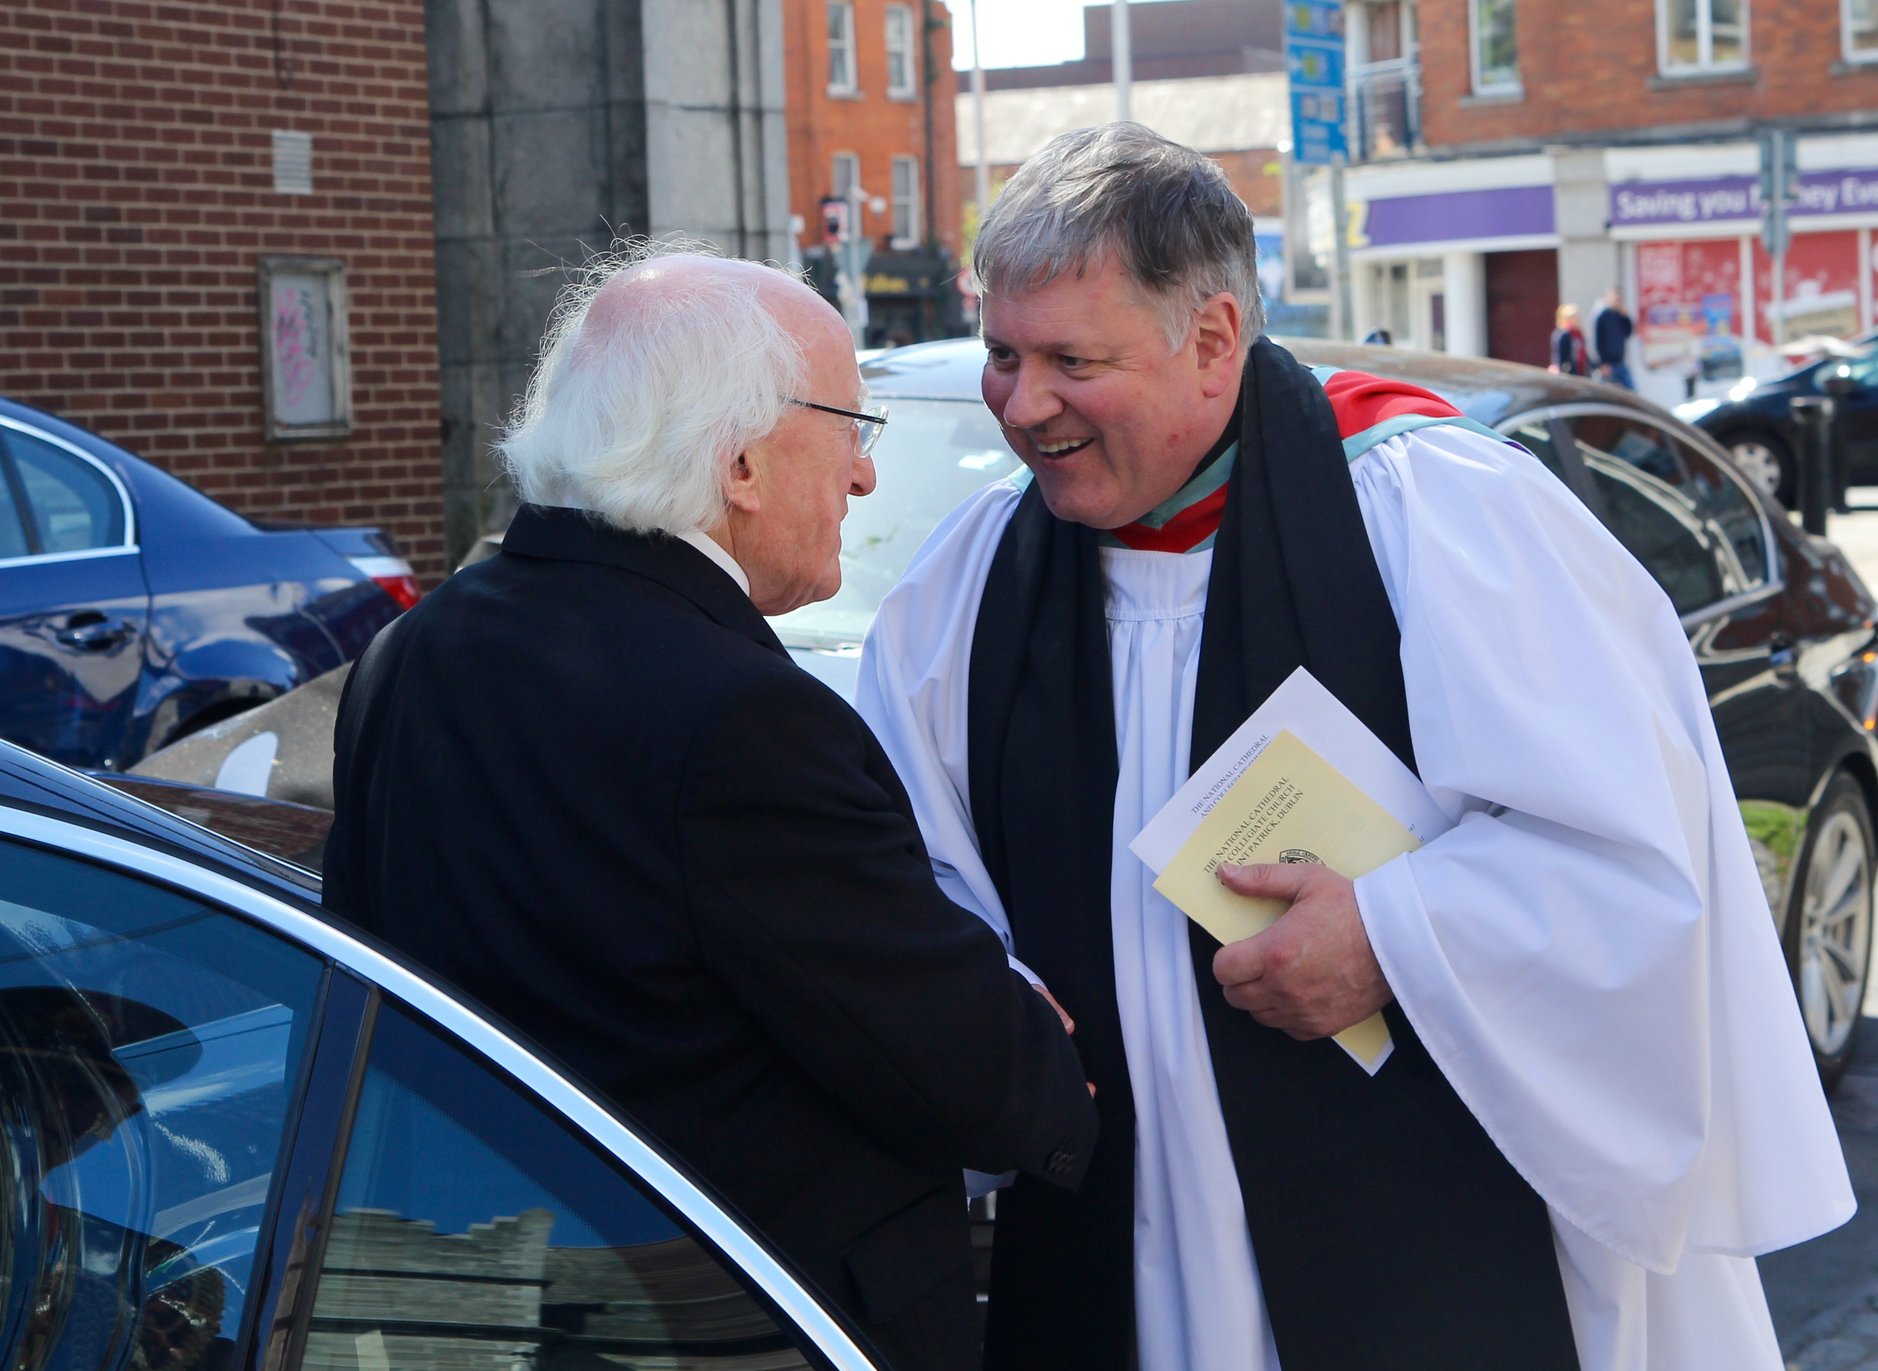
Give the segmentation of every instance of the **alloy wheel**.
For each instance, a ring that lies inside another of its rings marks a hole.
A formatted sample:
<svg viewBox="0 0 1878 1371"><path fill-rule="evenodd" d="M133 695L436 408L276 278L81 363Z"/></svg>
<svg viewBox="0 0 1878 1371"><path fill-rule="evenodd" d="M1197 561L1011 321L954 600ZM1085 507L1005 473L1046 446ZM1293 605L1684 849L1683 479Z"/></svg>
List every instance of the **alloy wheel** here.
<svg viewBox="0 0 1878 1371"><path fill-rule="evenodd" d="M1815 1050L1829 1057L1843 1050L1857 1024L1865 992L1872 926L1872 856L1866 827L1845 807L1834 807L1820 817L1804 876L1796 971L1801 1009Z"/></svg>

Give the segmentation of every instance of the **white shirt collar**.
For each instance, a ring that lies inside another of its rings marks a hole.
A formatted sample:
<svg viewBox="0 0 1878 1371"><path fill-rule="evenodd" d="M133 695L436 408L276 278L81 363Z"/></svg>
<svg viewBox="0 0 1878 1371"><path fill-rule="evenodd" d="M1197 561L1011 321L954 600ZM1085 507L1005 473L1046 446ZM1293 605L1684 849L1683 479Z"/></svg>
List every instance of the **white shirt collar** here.
<svg viewBox="0 0 1878 1371"><path fill-rule="evenodd" d="M689 531L674 536L700 551L732 578L747 597L751 593L747 576L741 567L721 545L701 531Z"/></svg>

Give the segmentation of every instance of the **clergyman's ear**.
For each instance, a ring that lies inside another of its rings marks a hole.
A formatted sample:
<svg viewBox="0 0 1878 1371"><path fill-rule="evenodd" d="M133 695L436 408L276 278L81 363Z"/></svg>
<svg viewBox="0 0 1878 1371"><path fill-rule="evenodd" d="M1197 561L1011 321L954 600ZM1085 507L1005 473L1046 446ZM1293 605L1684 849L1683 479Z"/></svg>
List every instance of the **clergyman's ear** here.
<svg viewBox="0 0 1878 1371"><path fill-rule="evenodd" d="M1203 377L1203 391L1209 398L1238 383L1240 370L1240 332L1242 312L1238 301L1232 293L1220 292L1205 300L1196 318L1194 332L1197 365Z"/></svg>

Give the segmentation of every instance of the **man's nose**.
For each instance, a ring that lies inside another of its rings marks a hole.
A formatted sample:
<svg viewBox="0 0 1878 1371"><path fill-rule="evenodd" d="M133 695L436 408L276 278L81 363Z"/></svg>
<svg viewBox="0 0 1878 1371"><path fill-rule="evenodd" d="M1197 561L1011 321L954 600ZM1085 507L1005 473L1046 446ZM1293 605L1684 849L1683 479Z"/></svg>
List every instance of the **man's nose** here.
<svg viewBox="0 0 1878 1371"><path fill-rule="evenodd" d="M872 493L877 484L877 474L872 458L868 456L860 456L855 460L850 490L851 495L864 496Z"/></svg>
<svg viewBox="0 0 1878 1371"><path fill-rule="evenodd" d="M1032 365L1020 365L1012 376L1010 389L1000 416L1005 426L1013 428L1033 428L1041 425L1061 412L1063 406L1045 369Z"/></svg>

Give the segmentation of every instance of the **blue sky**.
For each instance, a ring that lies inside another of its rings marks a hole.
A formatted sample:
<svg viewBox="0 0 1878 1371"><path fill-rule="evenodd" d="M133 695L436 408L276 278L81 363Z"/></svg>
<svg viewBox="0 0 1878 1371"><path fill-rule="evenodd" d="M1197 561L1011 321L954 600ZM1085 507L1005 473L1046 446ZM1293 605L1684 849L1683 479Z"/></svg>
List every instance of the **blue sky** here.
<svg viewBox="0 0 1878 1371"><path fill-rule="evenodd" d="M1082 58L1083 10L1090 0L978 0L978 28L986 67L1045 65ZM953 17L955 68L968 71L972 64L970 0L948 0ZM1131 0L1131 4L1153 3L1157 0Z"/></svg>

